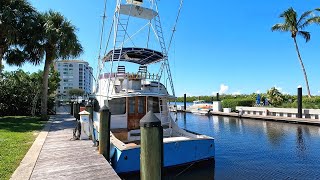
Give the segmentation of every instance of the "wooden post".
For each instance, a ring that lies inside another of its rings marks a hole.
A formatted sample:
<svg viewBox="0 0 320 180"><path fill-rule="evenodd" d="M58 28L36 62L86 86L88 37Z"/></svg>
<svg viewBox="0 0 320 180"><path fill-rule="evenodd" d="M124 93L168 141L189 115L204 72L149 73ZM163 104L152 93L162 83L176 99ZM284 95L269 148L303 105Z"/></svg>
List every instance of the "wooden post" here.
<svg viewBox="0 0 320 180"><path fill-rule="evenodd" d="M302 118L302 87L300 86L298 86L297 93L298 98L297 96L298 110L297 118L298 116L298 118Z"/></svg>
<svg viewBox="0 0 320 180"><path fill-rule="evenodd" d="M79 115L80 109L80 103L77 103L77 110L76 119L79 120L80 120L80 113Z"/></svg>
<svg viewBox="0 0 320 180"><path fill-rule="evenodd" d="M70 109L70 114L73 115L73 111L74 107L73 106L74 102L71 102L70 107L71 111Z"/></svg>
<svg viewBox="0 0 320 180"><path fill-rule="evenodd" d="M107 106L104 105L100 110L100 117L99 136L99 153L104 155L104 156L109 163L110 159L110 122L111 114Z"/></svg>
<svg viewBox="0 0 320 180"><path fill-rule="evenodd" d="M186 94L184 94L184 111L186 111Z"/></svg>
<svg viewBox="0 0 320 180"><path fill-rule="evenodd" d="M92 105L88 100L88 102L85 107L86 111L90 113L89 118L89 134L90 132L89 136L89 139L93 139L93 109Z"/></svg>
<svg viewBox="0 0 320 180"><path fill-rule="evenodd" d="M140 167L140 176L141 180L147 180L151 179L156 180L161 180L162 175L163 159L163 132L160 120L155 116L153 112L149 111L140 121L141 140Z"/></svg>
<svg viewBox="0 0 320 180"><path fill-rule="evenodd" d="M73 104L73 114L72 114L74 118L76 118L76 114L77 104L76 102L74 103Z"/></svg>

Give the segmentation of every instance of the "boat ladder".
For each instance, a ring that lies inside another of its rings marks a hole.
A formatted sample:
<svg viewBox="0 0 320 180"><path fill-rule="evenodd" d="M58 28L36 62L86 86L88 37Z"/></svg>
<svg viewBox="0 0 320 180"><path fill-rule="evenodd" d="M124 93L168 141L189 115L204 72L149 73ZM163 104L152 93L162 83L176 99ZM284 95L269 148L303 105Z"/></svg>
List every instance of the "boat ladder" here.
<svg viewBox="0 0 320 180"><path fill-rule="evenodd" d="M158 11L157 17L156 15L154 19L155 24L155 28L157 35L158 39L161 49L162 52L164 56L162 65L161 66L159 73L160 78L159 79L159 83L161 78L161 77L164 70L165 68L167 71L168 79L169 79L172 92L172 95L175 96L175 94L172 77L171 74L170 67L168 59L166 47L164 38L162 28L159 13ZM159 84L159 88L160 90L160 86Z"/></svg>

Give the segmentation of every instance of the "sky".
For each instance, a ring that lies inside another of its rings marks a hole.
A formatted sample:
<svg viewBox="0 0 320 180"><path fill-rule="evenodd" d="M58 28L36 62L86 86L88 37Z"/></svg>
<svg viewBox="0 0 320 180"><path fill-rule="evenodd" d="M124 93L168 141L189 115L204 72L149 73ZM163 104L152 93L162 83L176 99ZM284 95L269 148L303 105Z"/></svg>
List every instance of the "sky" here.
<svg viewBox="0 0 320 180"><path fill-rule="evenodd" d="M282 93L295 94L299 85L303 86L303 93L307 94L303 73L298 59L293 40L289 33L272 32L271 28L274 24L283 22L279 15L290 7L294 8L299 14L320 7L319 2L307 0L267 0L261 1L247 0L237 1L227 0L203 1L185 0L183 6L177 28L169 54L169 59L176 95L181 96L185 93L189 96L211 95L217 92L228 94L241 94L264 93L272 87L277 87ZM97 0L93 1L83 0L31 0L29 1L39 12L44 12L50 9L61 13L77 27L77 35L84 48L84 53L77 59L86 60L96 70L98 57L104 0ZM320 95L320 26L313 25L304 29L311 32L311 41L307 43L298 36L298 43L307 74L312 95ZM158 0L166 41L168 42L178 9L179 0ZM43 64L36 66L26 64L21 67L25 71L33 72L43 68ZM107 7L107 13L110 18L115 7ZM5 70L10 71L15 70L19 67L10 67L5 64Z"/></svg>

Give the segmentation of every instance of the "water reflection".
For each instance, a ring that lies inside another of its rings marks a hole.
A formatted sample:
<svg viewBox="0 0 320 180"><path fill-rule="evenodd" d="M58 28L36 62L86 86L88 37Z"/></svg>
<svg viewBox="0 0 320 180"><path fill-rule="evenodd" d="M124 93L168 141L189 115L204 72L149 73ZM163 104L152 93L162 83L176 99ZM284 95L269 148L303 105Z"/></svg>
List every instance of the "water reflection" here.
<svg viewBox="0 0 320 180"><path fill-rule="evenodd" d="M296 139L297 145L297 152L299 156L299 157L304 158L306 154L305 155L306 147L305 142L303 134L302 127L299 126L297 129L297 141Z"/></svg>
<svg viewBox="0 0 320 180"><path fill-rule="evenodd" d="M274 124L271 122L266 122L265 125L265 131L267 134L269 142L275 147L280 147L281 143L285 136L284 130L283 130L282 126L276 125L278 124Z"/></svg>
<svg viewBox="0 0 320 180"><path fill-rule="evenodd" d="M320 145L320 127L315 126L268 121L212 116L212 117L192 115L191 113L183 114L178 117L177 122L179 126L195 132L211 136L215 138L216 155L215 160L214 171L205 171L202 173L208 173L213 172L215 179L320 179L320 153L318 153ZM188 171L189 175L185 178L192 179L199 179L203 175L195 176L191 174L197 174L199 170Z"/></svg>

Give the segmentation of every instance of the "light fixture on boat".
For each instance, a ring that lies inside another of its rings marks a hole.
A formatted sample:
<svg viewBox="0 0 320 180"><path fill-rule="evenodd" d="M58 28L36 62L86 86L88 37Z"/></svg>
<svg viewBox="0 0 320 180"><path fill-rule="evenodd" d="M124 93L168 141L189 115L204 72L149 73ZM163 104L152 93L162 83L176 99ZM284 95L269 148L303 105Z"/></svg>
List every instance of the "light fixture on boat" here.
<svg viewBox="0 0 320 180"><path fill-rule="evenodd" d="M129 4L140 5L143 3L143 0L127 0L128 5Z"/></svg>

